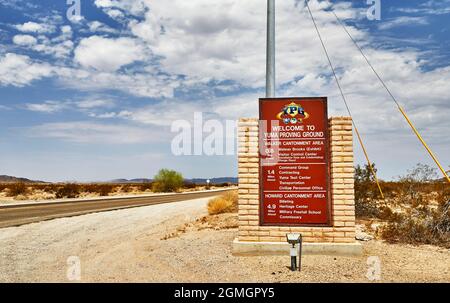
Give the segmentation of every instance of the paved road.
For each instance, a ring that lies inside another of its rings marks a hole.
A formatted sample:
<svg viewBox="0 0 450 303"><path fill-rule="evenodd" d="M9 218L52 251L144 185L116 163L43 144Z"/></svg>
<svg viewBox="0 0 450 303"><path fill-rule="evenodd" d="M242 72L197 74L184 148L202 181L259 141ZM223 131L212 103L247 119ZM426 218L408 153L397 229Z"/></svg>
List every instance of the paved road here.
<svg viewBox="0 0 450 303"><path fill-rule="evenodd" d="M216 196L231 189L213 191L163 195L159 196L123 198L109 199L85 200L67 202L53 203L46 203L19 205L10 205L0 207L0 228L15 226L19 226L25 224L58 218L75 216L92 213L128 208L160 204L183 201Z"/></svg>

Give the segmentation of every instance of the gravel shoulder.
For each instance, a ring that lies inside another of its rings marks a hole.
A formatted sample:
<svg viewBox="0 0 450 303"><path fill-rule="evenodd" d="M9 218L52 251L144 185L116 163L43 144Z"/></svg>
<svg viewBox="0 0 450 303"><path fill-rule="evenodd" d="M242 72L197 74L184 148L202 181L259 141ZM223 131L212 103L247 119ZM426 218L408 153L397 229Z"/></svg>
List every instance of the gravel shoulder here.
<svg viewBox="0 0 450 303"><path fill-rule="evenodd" d="M31 224L19 227L0 229L0 282L71 282L67 279L68 261L69 256L78 256L81 262L81 282L370 282L366 277L369 267L367 261L369 256L378 256L381 262L381 282L450 282L450 251L430 246L417 247L401 245L392 245L377 241L364 242L364 257L304 256L302 272L289 272L289 257L236 257L231 255L231 243L238 232L233 224L211 224L199 218L205 216L207 199L197 200L100 213ZM232 221L229 215L215 217L215 221Z"/></svg>

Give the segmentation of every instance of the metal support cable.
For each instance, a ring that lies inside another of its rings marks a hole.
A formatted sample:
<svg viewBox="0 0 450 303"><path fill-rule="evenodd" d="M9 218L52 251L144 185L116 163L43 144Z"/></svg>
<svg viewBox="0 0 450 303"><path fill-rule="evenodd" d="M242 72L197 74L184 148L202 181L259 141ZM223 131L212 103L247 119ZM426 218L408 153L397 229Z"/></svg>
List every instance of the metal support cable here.
<svg viewBox="0 0 450 303"><path fill-rule="evenodd" d="M450 178L449 176L439 161L437 157L425 141L406 113L406 112L396 99L391 91L383 80L380 75L374 67L360 46L347 29L346 27L334 11L332 11L335 17L338 22L343 28L347 34L359 51L363 57L390 96L397 106L399 110L419 140L425 148L444 176L450 184Z"/></svg>
<svg viewBox="0 0 450 303"><path fill-rule="evenodd" d="M368 164L371 173L375 179L378 189L381 195L382 199L384 199L384 194L381 188L379 180L373 166L372 162L371 162L359 131L357 126L354 120L349 106L339 80L335 69L328 52L317 25L315 19L309 6L309 0L306 0L306 5L317 33L321 43L322 47L327 58L328 62L333 74L345 106L350 117L352 117L352 123L354 127L359 142L361 146Z"/></svg>

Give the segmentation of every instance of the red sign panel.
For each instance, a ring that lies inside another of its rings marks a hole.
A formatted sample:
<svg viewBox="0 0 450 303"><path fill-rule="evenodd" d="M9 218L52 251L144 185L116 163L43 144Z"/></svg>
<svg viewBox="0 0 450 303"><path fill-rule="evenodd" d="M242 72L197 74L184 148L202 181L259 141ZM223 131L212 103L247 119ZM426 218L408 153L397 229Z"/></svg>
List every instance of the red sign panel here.
<svg viewBox="0 0 450 303"><path fill-rule="evenodd" d="M261 221L263 225L292 226L325 226L330 225L331 218L330 181L329 140L327 106L327 98L277 98L273 99L260 99L260 125L259 144L261 192L260 197Z"/></svg>

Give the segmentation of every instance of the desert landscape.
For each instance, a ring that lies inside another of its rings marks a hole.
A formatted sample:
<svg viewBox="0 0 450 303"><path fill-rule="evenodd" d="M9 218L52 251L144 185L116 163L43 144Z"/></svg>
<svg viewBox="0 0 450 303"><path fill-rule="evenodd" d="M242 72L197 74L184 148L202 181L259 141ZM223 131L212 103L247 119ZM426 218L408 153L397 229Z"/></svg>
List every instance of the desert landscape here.
<svg viewBox="0 0 450 303"><path fill-rule="evenodd" d="M422 178L432 176L427 166L418 165L397 182L381 183L387 199L381 200L366 168L356 167L356 179L357 239L363 246L363 255L358 257L307 255L302 257L302 272L290 272L288 258L281 256L264 256L254 257L232 256L231 243L237 235L238 219L238 195L236 190L211 198L91 214L70 218L65 218L2 229L0 233L0 282L67 282L67 257L76 256L81 261L82 282L277 282L448 282L450 278L450 208L450 188L440 180L427 181ZM368 275L368 257L378 257L381 263L381 278L372 281Z"/></svg>

